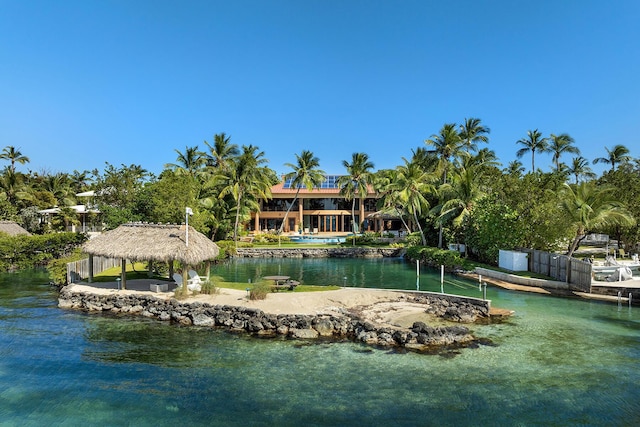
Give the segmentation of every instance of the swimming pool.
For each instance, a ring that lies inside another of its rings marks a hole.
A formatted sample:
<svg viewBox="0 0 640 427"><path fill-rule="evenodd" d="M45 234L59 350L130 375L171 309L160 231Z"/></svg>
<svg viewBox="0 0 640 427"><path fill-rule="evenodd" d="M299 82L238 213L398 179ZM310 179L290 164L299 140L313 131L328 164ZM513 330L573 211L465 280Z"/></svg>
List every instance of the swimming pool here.
<svg viewBox="0 0 640 427"><path fill-rule="evenodd" d="M346 236L319 236L302 235L298 236L289 236L290 241L295 243L316 244L337 244L346 242Z"/></svg>

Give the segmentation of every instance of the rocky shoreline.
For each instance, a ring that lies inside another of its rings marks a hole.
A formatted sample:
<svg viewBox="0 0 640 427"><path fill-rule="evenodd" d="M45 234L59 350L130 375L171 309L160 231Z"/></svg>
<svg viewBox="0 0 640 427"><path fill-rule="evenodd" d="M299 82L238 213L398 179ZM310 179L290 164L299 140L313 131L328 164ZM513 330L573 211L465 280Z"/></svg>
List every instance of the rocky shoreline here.
<svg viewBox="0 0 640 427"><path fill-rule="evenodd" d="M403 256L405 252L405 248L375 248L347 247L335 246L337 247L323 248L263 248L259 247L249 248L238 248L235 256L241 258L370 258L399 257Z"/></svg>
<svg viewBox="0 0 640 427"><path fill-rule="evenodd" d="M379 347L400 348L428 353L435 347L472 345L477 341L468 328L459 324L443 326L430 326L421 321L415 322L409 328L374 322L359 314L368 307L360 307L354 310L342 308L334 313L302 314L272 314L253 307L230 305L216 305L199 301L180 301L173 298L159 297L147 292L131 294L102 294L75 290L72 284L61 289L59 295L59 307L86 311L140 316L200 327L223 328L232 331L240 331L259 336L279 336L297 339L349 340ZM469 323L489 318L490 301L447 295L411 292L398 292L396 304L419 304L424 307L424 312L442 319L458 323Z"/></svg>

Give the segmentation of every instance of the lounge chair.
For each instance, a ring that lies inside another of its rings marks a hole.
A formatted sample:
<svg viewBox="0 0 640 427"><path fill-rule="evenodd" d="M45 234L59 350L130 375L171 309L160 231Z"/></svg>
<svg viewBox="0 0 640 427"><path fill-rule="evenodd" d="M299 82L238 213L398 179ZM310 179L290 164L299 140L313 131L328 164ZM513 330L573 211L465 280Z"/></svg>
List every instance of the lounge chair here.
<svg viewBox="0 0 640 427"><path fill-rule="evenodd" d="M202 280L198 274L195 270L189 270L188 274L190 279L189 280L188 279L189 283L194 284L198 283L198 284L202 283Z"/></svg>
<svg viewBox="0 0 640 427"><path fill-rule="evenodd" d="M193 283L190 279L187 284L187 289L191 291L200 291L201 287L200 283ZM183 285L183 280L182 275L178 273L174 273L173 275L173 279L177 285L178 288L181 288Z"/></svg>

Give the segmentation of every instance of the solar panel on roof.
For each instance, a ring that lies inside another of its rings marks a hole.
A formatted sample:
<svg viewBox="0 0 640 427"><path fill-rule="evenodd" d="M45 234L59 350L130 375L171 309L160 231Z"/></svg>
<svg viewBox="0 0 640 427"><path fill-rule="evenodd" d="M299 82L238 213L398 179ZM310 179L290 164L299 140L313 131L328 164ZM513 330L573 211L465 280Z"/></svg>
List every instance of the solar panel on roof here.
<svg viewBox="0 0 640 427"><path fill-rule="evenodd" d="M324 180L320 185L320 186L315 188L326 189L338 189L339 187L338 185L339 175L327 175ZM283 184L283 188L286 189L294 188L293 183L293 179L286 179ZM299 187L301 188L304 186L300 185Z"/></svg>

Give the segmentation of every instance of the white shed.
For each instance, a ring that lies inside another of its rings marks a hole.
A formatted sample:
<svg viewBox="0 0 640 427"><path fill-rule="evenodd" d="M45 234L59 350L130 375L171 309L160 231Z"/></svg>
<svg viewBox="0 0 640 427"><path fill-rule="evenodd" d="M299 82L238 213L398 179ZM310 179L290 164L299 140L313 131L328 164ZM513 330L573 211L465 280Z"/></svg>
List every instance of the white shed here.
<svg viewBox="0 0 640 427"><path fill-rule="evenodd" d="M515 251L499 250L499 267L512 271L528 271L527 253Z"/></svg>

